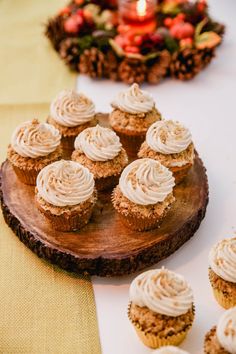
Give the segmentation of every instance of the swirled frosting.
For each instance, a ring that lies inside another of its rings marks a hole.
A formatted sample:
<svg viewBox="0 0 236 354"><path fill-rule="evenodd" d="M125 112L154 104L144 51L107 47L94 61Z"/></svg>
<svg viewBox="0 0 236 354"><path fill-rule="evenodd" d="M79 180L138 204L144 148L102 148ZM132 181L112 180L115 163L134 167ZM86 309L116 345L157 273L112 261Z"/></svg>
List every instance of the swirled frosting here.
<svg viewBox="0 0 236 354"><path fill-rule="evenodd" d="M152 354L188 354L188 352L186 352L186 351L174 346L164 346L166 347L162 347L156 350L152 351Z"/></svg>
<svg viewBox="0 0 236 354"><path fill-rule="evenodd" d="M127 90L120 92L113 101L111 106L125 112L133 114L145 113L151 111L155 105L152 96L147 92L140 89L138 84L135 83Z"/></svg>
<svg viewBox="0 0 236 354"><path fill-rule="evenodd" d="M164 154L168 154L179 153L185 150L189 146L192 141L192 139L190 131L179 123L180 122L175 122L171 120L164 121L158 121L152 124L149 128L146 135L146 141L150 148L155 151Z"/></svg>
<svg viewBox="0 0 236 354"><path fill-rule="evenodd" d="M120 152L122 147L119 137L117 136L115 132L108 128L101 127L99 124L95 127L87 128L78 135L75 141L75 149L81 150L90 160L95 161L106 161L111 160L117 156Z"/></svg>
<svg viewBox="0 0 236 354"><path fill-rule="evenodd" d="M214 245L209 254L209 263L211 268L218 276L227 281L231 282L236 283L236 238L231 238L233 239L228 239L222 240L215 245Z"/></svg>
<svg viewBox="0 0 236 354"><path fill-rule="evenodd" d="M60 92L56 98L52 102L50 108L50 113L52 118L59 124L66 127L73 127L84 124L89 121L93 120L95 113L95 106L93 102L82 93L77 93L72 90L65 90Z"/></svg>
<svg viewBox="0 0 236 354"><path fill-rule="evenodd" d="M191 288L182 276L166 269L165 268L147 271L141 274L132 281L130 288L130 301L140 307L146 307L159 314L162 314L167 316L176 317L186 313L193 307L193 293Z"/></svg>
<svg viewBox="0 0 236 354"><path fill-rule="evenodd" d="M23 157L36 158L49 155L51 153L56 150L56 149L60 144L61 137L60 133L56 128L49 124L45 123L39 123L39 121L35 119L36 120L25 122L19 125L15 130L11 138L11 145L14 151L16 151L19 155Z"/></svg>
<svg viewBox="0 0 236 354"><path fill-rule="evenodd" d="M225 311L225 312L220 319L218 324L217 327L216 334L219 342L222 347L227 351L232 354L236 354L236 307L235 307Z"/></svg>
<svg viewBox="0 0 236 354"><path fill-rule="evenodd" d="M92 173L78 162L61 160L44 167L37 176L36 184L39 196L43 198L47 202L55 206L61 207L77 205L89 199L92 195L94 191L94 179Z"/></svg>
<svg viewBox="0 0 236 354"><path fill-rule="evenodd" d="M175 184L174 179L172 172L155 160L147 158L136 160L127 166L123 171L120 178L119 182L119 186L122 193L127 198L132 202L136 204L143 205L148 205L155 204L159 202L163 202L166 197L171 193Z"/></svg>

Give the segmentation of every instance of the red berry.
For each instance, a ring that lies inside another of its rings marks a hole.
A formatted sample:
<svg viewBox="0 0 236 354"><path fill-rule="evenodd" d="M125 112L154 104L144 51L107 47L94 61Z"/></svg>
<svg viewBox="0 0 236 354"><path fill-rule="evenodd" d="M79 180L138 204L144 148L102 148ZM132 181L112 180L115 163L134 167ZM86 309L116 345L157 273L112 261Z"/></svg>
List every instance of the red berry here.
<svg viewBox="0 0 236 354"><path fill-rule="evenodd" d="M123 48L124 46L124 37L120 35L117 35L115 38L115 42L121 47Z"/></svg>
<svg viewBox="0 0 236 354"><path fill-rule="evenodd" d="M84 0L75 0L75 3L78 5L82 5L84 2Z"/></svg>
<svg viewBox="0 0 236 354"><path fill-rule="evenodd" d="M69 18L64 22L64 28L66 32L71 33L77 33L79 29L79 28L78 24L76 20L73 16Z"/></svg>
<svg viewBox="0 0 236 354"><path fill-rule="evenodd" d="M126 34L130 29L130 26L126 25L122 25L122 24L118 26L117 29L118 33L122 34Z"/></svg>
<svg viewBox="0 0 236 354"><path fill-rule="evenodd" d="M180 13L175 17L179 19L177 20L184 21L186 17L186 15L184 13Z"/></svg>
<svg viewBox="0 0 236 354"><path fill-rule="evenodd" d="M61 15L70 14L71 12L70 8L69 7L65 7L63 8L59 11L59 15Z"/></svg>
<svg viewBox="0 0 236 354"><path fill-rule="evenodd" d="M139 53L139 48L135 46L126 46L125 49L126 52L129 53L135 54Z"/></svg>
<svg viewBox="0 0 236 354"><path fill-rule="evenodd" d="M84 23L84 18L80 15L76 15L78 14L74 15L74 18L78 26L82 26Z"/></svg>
<svg viewBox="0 0 236 354"><path fill-rule="evenodd" d="M142 36L140 35L138 35L134 37L134 41L133 41L136 46L140 46L142 44L143 40Z"/></svg>
<svg viewBox="0 0 236 354"><path fill-rule="evenodd" d="M180 40L184 38L191 37L194 35L194 28L192 24L188 23L180 22L171 27L170 32L172 36L173 37Z"/></svg>
<svg viewBox="0 0 236 354"><path fill-rule="evenodd" d="M173 23L173 19L169 17L167 17L164 21L164 25L169 28L171 27Z"/></svg>
<svg viewBox="0 0 236 354"><path fill-rule="evenodd" d="M181 39L180 42L180 47L183 48L191 48L193 44L193 39L191 38L183 38L185 39Z"/></svg>

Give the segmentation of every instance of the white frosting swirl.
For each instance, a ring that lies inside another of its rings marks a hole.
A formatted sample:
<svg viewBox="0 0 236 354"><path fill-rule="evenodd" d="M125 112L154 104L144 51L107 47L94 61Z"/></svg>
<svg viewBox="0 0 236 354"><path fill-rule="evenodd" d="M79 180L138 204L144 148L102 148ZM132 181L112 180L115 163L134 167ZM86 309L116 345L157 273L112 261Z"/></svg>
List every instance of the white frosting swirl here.
<svg viewBox="0 0 236 354"><path fill-rule="evenodd" d="M49 155L51 153L56 150L56 149L60 144L61 137L60 132L56 128L49 124L45 123L40 123L36 120L25 122L19 125L15 130L11 138L11 145L14 151L16 151L20 156L25 157L36 158Z"/></svg>
<svg viewBox="0 0 236 354"><path fill-rule="evenodd" d="M148 205L155 204L159 202L163 202L166 197L171 193L175 184L174 179L172 172L155 160L147 158L139 159L134 161L125 168L122 173L119 182L119 186L122 193L127 198L132 202L136 204L143 205Z"/></svg>
<svg viewBox="0 0 236 354"><path fill-rule="evenodd" d="M138 84L135 83L127 90L120 92L113 101L112 103L112 107L117 108L122 111L125 112L133 114L145 113L151 111L155 105L152 96L147 92L140 89Z"/></svg>
<svg viewBox="0 0 236 354"><path fill-rule="evenodd" d="M40 172L37 177L36 185L38 190L38 194L47 202L55 206L61 207L77 205L89 199L92 195L94 191L94 179L92 173L78 162L61 160L44 167Z"/></svg>
<svg viewBox="0 0 236 354"><path fill-rule="evenodd" d="M122 147L119 137L117 136L115 132L108 128L101 127L99 124L95 127L87 128L78 135L75 141L75 149L81 150L90 160L95 161L106 161L111 160L117 156L120 152Z"/></svg>
<svg viewBox="0 0 236 354"><path fill-rule="evenodd" d="M84 124L90 121L94 118L95 114L95 105L91 100L81 93L77 93L72 90L65 90L60 92L56 98L52 102L50 108L50 113L52 118L59 124L66 127L73 127Z"/></svg>
<svg viewBox="0 0 236 354"><path fill-rule="evenodd" d="M152 350L152 354L188 354L188 352L186 352L186 351L174 346L164 346L166 347L162 347L153 351Z"/></svg>
<svg viewBox="0 0 236 354"><path fill-rule="evenodd" d="M228 239L222 240L215 245L214 245L209 254L209 263L211 268L218 276L227 281L231 282L236 283L236 238L231 238L233 239Z"/></svg>
<svg viewBox="0 0 236 354"><path fill-rule="evenodd" d="M218 324L217 327L216 334L219 342L222 347L227 351L232 354L236 354L236 307L235 307L225 311L225 312L220 319Z"/></svg>
<svg viewBox="0 0 236 354"><path fill-rule="evenodd" d="M182 276L166 269L162 268L162 269L151 270L143 273L136 277L131 284L129 293L131 302L140 307L146 307L155 312L156 313L168 316L175 317L185 314L193 307L193 293L191 288Z"/></svg>
<svg viewBox="0 0 236 354"><path fill-rule="evenodd" d="M192 141L192 139L190 131L179 123L180 122L175 122L171 120L167 120L165 121L158 121L152 124L149 128L146 135L146 141L150 148L155 151L164 154L170 154L179 153L187 149Z"/></svg>

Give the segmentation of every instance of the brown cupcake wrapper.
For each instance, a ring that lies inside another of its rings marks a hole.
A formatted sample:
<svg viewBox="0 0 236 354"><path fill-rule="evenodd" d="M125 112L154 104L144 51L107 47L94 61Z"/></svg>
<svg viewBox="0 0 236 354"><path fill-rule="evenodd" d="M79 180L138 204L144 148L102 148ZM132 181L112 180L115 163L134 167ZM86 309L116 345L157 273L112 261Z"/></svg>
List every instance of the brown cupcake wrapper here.
<svg viewBox="0 0 236 354"><path fill-rule="evenodd" d="M52 213L44 211L45 210L39 207L40 212L41 212L51 225L54 230L59 231L65 232L74 231L78 230L84 227L89 221L91 217L93 209L93 205L91 203L91 206L82 216L77 214L69 216L68 214L54 215Z"/></svg>
<svg viewBox="0 0 236 354"><path fill-rule="evenodd" d="M36 185L36 180L37 176L40 171L41 170L37 170L33 169L29 170L22 169L12 164L14 170L17 176L22 183L29 185Z"/></svg>
<svg viewBox="0 0 236 354"><path fill-rule="evenodd" d="M182 182L187 175L192 166L192 164L189 164L185 165L180 168L173 167L169 169L172 171L172 172L175 179L175 183L178 184Z"/></svg>
<svg viewBox="0 0 236 354"><path fill-rule="evenodd" d="M155 349L159 348L163 346L174 345L172 346L177 346L183 342L183 341L186 337L188 332L191 328L192 324L188 326L185 330L173 335L172 335L162 338L155 334L150 333L146 333L144 332L139 324L134 322L131 318L130 313L131 305L131 301L128 306L128 317L134 327L137 334L143 343L145 345L150 348ZM195 315L195 308L193 304L193 312Z"/></svg>
<svg viewBox="0 0 236 354"><path fill-rule="evenodd" d="M146 136L146 133L133 135L126 134L113 128L119 137L123 147L126 151L129 157L136 157L141 145L144 141Z"/></svg>
<svg viewBox="0 0 236 354"><path fill-rule="evenodd" d="M169 210L169 208L166 208L161 216L157 217L158 216L154 217L148 218L150 217L143 218L139 218L131 216L126 216L121 213L117 210L115 211L117 211L122 222L125 225L129 228L136 231L146 231L154 229L158 227L163 219L165 217Z"/></svg>

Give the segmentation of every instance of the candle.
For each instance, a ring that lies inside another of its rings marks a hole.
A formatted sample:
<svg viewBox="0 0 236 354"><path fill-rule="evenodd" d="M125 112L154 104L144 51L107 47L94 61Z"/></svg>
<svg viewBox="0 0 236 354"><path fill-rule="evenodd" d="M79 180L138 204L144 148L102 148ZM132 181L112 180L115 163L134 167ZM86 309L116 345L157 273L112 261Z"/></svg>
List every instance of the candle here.
<svg viewBox="0 0 236 354"><path fill-rule="evenodd" d="M129 25L133 32L142 34L152 32L155 30L156 26L155 12L156 8L156 0L119 0L119 14L121 23L124 24Z"/></svg>

